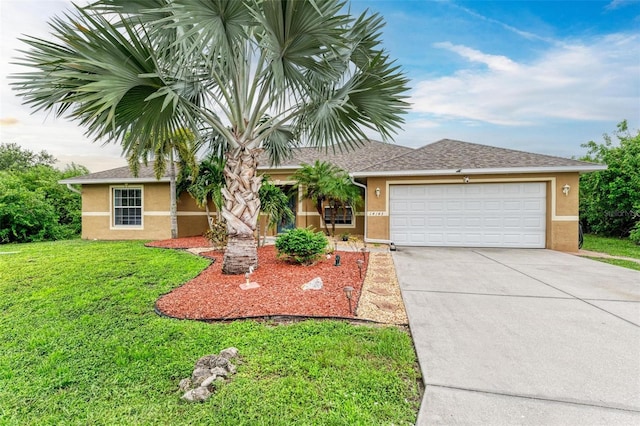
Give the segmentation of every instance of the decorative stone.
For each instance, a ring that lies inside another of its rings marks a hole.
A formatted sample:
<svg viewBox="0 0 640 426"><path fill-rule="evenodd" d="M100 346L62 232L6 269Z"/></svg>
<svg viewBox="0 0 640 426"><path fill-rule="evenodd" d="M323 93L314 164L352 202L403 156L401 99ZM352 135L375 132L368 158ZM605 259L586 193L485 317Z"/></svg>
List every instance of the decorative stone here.
<svg viewBox="0 0 640 426"><path fill-rule="evenodd" d="M212 394L207 387L197 387L199 388L192 389L186 392L181 398L189 402L202 402L207 400Z"/></svg>
<svg viewBox="0 0 640 426"><path fill-rule="evenodd" d="M188 390L192 387L192 383L191 379L187 378L180 380L178 387L179 387L179 390L183 391L183 392Z"/></svg>
<svg viewBox="0 0 640 426"><path fill-rule="evenodd" d="M201 383L200 387L209 387L218 377L219 376L213 375L206 379Z"/></svg>
<svg viewBox="0 0 640 426"><path fill-rule="evenodd" d="M230 360L237 357L239 353L238 349L234 347L230 347L230 348L225 349L220 352L219 356L227 359Z"/></svg>
<svg viewBox="0 0 640 426"><path fill-rule="evenodd" d="M310 281L304 284L302 287L303 290L319 290L323 288L323 282L321 278L319 277L315 277Z"/></svg>
<svg viewBox="0 0 640 426"><path fill-rule="evenodd" d="M198 359L193 370L191 378L185 378L180 381L178 386L181 391L186 391L181 398L190 402L200 402L204 401L210 397L215 389L214 382L219 381L223 381L236 371L236 366L229 361L239 356L238 348L231 347L221 351L219 355L214 354L205 356Z"/></svg>
<svg viewBox="0 0 640 426"><path fill-rule="evenodd" d="M388 296L392 295L392 292L391 291L384 288L378 287L372 287L367 291L369 291L375 294L383 296Z"/></svg>
<svg viewBox="0 0 640 426"><path fill-rule="evenodd" d="M248 283L244 283L239 286L242 290L248 290L258 288L261 286L256 282L250 282Z"/></svg>
<svg viewBox="0 0 640 426"><path fill-rule="evenodd" d="M195 368L192 374L192 380L194 384L198 384L200 383L211 374L209 368L202 368L196 367L198 368Z"/></svg>

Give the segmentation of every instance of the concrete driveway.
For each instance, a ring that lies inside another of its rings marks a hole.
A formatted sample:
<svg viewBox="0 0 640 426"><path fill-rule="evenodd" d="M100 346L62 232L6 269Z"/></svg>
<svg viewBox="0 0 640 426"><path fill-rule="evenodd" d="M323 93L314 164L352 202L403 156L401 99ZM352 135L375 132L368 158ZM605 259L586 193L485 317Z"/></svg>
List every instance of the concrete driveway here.
<svg viewBox="0 0 640 426"><path fill-rule="evenodd" d="M546 425L609 425L640 424L640 272L549 250L425 248L400 247L393 257L426 388L417 424Z"/></svg>

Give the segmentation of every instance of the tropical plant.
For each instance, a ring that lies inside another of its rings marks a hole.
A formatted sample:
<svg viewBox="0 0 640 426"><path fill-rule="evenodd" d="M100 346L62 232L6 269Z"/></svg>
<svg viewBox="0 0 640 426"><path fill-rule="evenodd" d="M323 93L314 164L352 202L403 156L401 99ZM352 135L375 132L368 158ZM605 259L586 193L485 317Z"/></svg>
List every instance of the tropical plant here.
<svg viewBox="0 0 640 426"><path fill-rule="evenodd" d="M159 136L151 134L145 136L128 134L124 136L123 152L128 161L129 166L134 176L138 175L141 160L146 167L150 160L154 161L153 166L156 179L160 180L165 173L168 162L169 166L170 192L170 222L171 238L178 238L177 205L177 186L176 159L180 159L181 164L188 166L193 171L197 171L194 142L196 136L188 129L178 129L170 134Z"/></svg>
<svg viewBox="0 0 640 426"><path fill-rule="evenodd" d="M624 237L635 236L640 228L640 130L633 134L629 131L626 120L619 123L615 135L618 141L614 142L608 134L603 135L604 143L591 142L581 145L589 150L582 160L603 163L607 165L607 169L601 171L580 175L580 215L585 232L614 237Z"/></svg>
<svg viewBox="0 0 640 426"><path fill-rule="evenodd" d="M284 221L292 223L295 219L295 215L289 206L289 197L283 192L281 188L272 183L268 176L263 176L262 184L259 192L259 196L261 204L261 212L267 216L267 225L264 227L262 245L266 243L266 237L268 229L276 227L280 223Z"/></svg>
<svg viewBox="0 0 640 426"><path fill-rule="evenodd" d="M366 12L355 18L346 13L348 6L344 1L230 0L195 1L179 0L101 0L52 21L53 41L29 37L23 39L30 47L20 63L32 69L17 76L16 88L29 105L77 120L86 127L87 135L119 142L128 134L134 140L152 135L163 141L179 128L191 128L201 142L208 142L213 150L226 158L223 215L227 224L229 239L223 262L223 272L233 274L244 273L252 266L258 266L254 232L260 208L258 193L261 181L256 172L259 153L266 151L268 158L275 164L302 140L316 148L339 144L347 147L357 145L366 137L366 129L377 131L385 141L399 128L408 105L404 100L408 80L380 46L383 21L379 15Z"/></svg>
<svg viewBox="0 0 640 426"><path fill-rule="evenodd" d="M313 165L304 164L291 176L303 189L303 196L311 200L320 216L326 235L335 235L335 226L337 213L342 210L345 215L347 206L351 207L353 212L362 202L362 197L359 188L352 183L347 173L342 169L328 162L316 160ZM330 209L332 230L330 234L324 212L326 207Z"/></svg>
<svg viewBox="0 0 640 426"><path fill-rule="evenodd" d="M222 189L225 183L224 174L224 159L213 155L209 155L199 163L197 170L193 170L190 166L186 165L182 167L178 178L177 193L187 192L192 196L199 207L205 209L210 231L214 230L213 222L209 206L209 201L212 201L216 209L217 219L216 223L222 223L222 218L221 213L223 204Z"/></svg>

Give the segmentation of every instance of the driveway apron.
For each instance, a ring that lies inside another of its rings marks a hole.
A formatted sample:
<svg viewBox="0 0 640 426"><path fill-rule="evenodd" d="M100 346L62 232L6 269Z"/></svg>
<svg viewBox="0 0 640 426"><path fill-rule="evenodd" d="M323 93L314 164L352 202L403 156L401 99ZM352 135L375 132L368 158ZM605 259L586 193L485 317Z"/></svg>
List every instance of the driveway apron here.
<svg viewBox="0 0 640 426"><path fill-rule="evenodd" d="M425 393L418 418L418 425L447 424L518 424L609 425L640 424L640 272L635 271L559 252L539 249L422 248L400 247L393 257L425 385Z"/></svg>

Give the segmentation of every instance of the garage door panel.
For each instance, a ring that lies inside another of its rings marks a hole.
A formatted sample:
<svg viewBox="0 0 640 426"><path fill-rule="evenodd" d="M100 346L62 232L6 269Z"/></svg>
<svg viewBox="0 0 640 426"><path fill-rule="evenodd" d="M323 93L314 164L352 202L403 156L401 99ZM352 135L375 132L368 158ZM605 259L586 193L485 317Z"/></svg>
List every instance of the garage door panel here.
<svg viewBox="0 0 640 426"><path fill-rule="evenodd" d="M546 183L507 183L503 184L400 185L390 185L390 223L391 239L398 245L412 245L543 248L545 244L546 211Z"/></svg>

